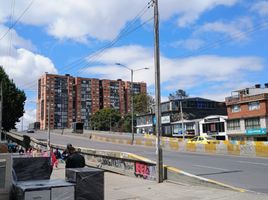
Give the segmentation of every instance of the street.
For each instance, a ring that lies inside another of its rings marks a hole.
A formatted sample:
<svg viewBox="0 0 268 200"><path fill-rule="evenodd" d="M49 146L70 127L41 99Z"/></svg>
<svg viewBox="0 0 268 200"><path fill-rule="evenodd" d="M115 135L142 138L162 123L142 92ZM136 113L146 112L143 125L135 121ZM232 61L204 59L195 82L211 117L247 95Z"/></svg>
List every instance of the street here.
<svg viewBox="0 0 268 200"><path fill-rule="evenodd" d="M268 194L268 184L267 186L268 175L267 171L268 165L268 159L262 158L253 158L232 156L214 155L195 153L191 153L179 152L163 150L163 158L164 164L175 167L190 173L218 181L248 190ZM59 135L51 133L51 143L66 145L67 143L71 143L76 146L98 149L120 151L134 153L138 155L143 156L152 160L156 160L155 149L148 147L124 145L100 142L93 141L82 137ZM47 133L30 133L29 135L36 138L45 140L47 137Z"/></svg>

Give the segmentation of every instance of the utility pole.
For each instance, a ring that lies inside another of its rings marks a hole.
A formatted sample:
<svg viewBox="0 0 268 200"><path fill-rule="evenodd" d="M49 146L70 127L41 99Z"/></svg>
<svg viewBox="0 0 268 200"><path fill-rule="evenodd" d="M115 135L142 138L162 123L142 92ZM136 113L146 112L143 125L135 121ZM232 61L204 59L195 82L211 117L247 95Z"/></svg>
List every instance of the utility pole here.
<svg viewBox="0 0 268 200"><path fill-rule="evenodd" d="M133 69L131 69L131 124L132 124L131 126L132 130L131 128L132 134L131 134L132 136L131 143L133 146L134 142L134 111L133 96Z"/></svg>
<svg viewBox="0 0 268 200"><path fill-rule="evenodd" d="M160 106L161 102L160 96L160 68L159 47L159 27L158 4L158 0L153 0L154 4L154 40L155 38L154 45L154 53L155 73L155 96L156 102L155 106L156 126L156 144L157 164L156 168L157 174L157 182L162 184L163 180L163 159L161 141L162 134L161 131L161 110Z"/></svg>
<svg viewBox="0 0 268 200"><path fill-rule="evenodd" d="M2 136L2 120L3 106L3 89L2 80L0 80L0 136Z"/></svg>
<svg viewBox="0 0 268 200"><path fill-rule="evenodd" d="M184 127L184 122L183 113L182 102L182 98L181 96L180 103L180 112L181 118L182 130L183 140L185 140Z"/></svg>

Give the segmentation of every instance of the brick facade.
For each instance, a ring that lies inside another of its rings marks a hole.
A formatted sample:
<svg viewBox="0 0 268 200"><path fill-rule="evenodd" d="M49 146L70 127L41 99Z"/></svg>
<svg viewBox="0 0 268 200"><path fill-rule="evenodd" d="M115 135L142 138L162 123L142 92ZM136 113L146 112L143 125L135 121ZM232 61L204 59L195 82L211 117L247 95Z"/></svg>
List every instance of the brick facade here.
<svg viewBox="0 0 268 200"><path fill-rule="evenodd" d="M69 75L64 76L51 74L44 74L38 81L37 117L37 121L40 122L40 129L48 129L48 114L49 102L50 104L50 128L63 128L67 127L70 128L73 122L83 122L85 128L90 129L90 117L99 110L103 108L113 108L118 110L123 115L130 112L130 82L125 82L121 80L102 80L91 78L73 77ZM135 83L138 93L146 93L146 83Z"/></svg>
<svg viewBox="0 0 268 200"><path fill-rule="evenodd" d="M268 119L268 87L267 83L263 89L258 85L254 88L246 88L242 90L235 91L237 95L228 96L225 101L227 106L228 119L227 124L227 132L228 136L232 139L245 140L254 140L267 141L268 139L267 129Z"/></svg>

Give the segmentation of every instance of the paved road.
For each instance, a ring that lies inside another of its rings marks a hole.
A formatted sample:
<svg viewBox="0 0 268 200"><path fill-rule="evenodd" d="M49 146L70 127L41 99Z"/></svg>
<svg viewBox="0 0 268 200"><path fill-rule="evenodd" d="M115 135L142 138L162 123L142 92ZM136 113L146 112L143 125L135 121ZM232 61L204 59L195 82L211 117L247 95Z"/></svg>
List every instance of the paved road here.
<svg viewBox="0 0 268 200"><path fill-rule="evenodd" d="M215 180L234 186L257 192L268 194L268 159L262 158L252 158L232 156L212 155L193 153L187 153L164 150L163 153L163 159L165 164L171 166L176 167L190 173ZM114 150L134 153L146 157L152 160L156 160L155 148L137 146L123 145L108 143L97 142L84 138L51 134L51 142L57 144L64 144L71 143L75 146L85 147L97 149ZM46 139L46 134L42 133L35 133L30 135L40 139Z"/></svg>

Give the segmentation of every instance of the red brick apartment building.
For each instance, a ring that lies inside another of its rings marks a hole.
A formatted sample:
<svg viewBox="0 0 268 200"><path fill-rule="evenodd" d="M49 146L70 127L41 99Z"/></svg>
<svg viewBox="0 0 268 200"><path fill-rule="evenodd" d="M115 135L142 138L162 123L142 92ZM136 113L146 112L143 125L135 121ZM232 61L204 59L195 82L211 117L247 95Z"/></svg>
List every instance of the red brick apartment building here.
<svg viewBox="0 0 268 200"><path fill-rule="evenodd" d="M229 139L240 140L268 141L267 129L268 123L268 82L262 88L260 84L256 84L254 88L247 88L235 91L232 92L232 96L226 98L225 100L227 108L228 115L227 128L227 132Z"/></svg>
<svg viewBox="0 0 268 200"><path fill-rule="evenodd" d="M37 118L37 121L40 122L40 129L47 129L48 125L48 112L50 106L50 127L54 129L67 127L70 128L73 122L84 122L84 129L90 129L90 117L101 108L113 108L118 110L122 115L130 112L130 88L131 83L120 80L122 79L114 80L102 80L91 78L73 77L67 74L63 75L47 74L47 73L38 80ZM133 94L146 93L146 83L135 83L133 85Z"/></svg>

